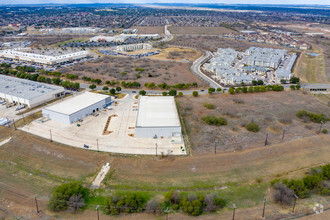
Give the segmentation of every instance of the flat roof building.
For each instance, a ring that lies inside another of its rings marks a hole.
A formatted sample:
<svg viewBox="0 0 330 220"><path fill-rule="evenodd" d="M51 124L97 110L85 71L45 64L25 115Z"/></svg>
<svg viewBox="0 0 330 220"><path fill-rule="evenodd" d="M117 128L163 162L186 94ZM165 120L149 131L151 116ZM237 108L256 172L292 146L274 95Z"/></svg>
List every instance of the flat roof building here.
<svg viewBox="0 0 330 220"><path fill-rule="evenodd" d="M44 55L32 53L23 52L16 50L12 50L8 49L10 50L4 50L0 51L0 58L4 58L22 61L40 64L51 65L72 61L87 57L89 56L89 52L87 51L81 51L67 54L52 56L48 55Z"/></svg>
<svg viewBox="0 0 330 220"><path fill-rule="evenodd" d="M87 116L104 108L111 103L111 96L88 92L76 96L56 104L48 107L42 110L43 116L48 118L54 121L60 122L66 124L71 124L77 121L82 119Z"/></svg>
<svg viewBox="0 0 330 220"><path fill-rule="evenodd" d="M37 82L25 79L22 79L8 76L0 75L0 98L7 100L8 102L15 103L24 104L31 108L61 96L64 94L64 88L62 87Z"/></svg>
<svg viewBox="0 0 330 220"><path fill-rule="evenodd" d="M155 97L149 96L142 96L139 100L139 106L136 124L135 133L137 138L156 138L165 137L165 138L177 136L181 136L181 127L179 118L174 97L170 96L166 97L156 96Z"/></svg>

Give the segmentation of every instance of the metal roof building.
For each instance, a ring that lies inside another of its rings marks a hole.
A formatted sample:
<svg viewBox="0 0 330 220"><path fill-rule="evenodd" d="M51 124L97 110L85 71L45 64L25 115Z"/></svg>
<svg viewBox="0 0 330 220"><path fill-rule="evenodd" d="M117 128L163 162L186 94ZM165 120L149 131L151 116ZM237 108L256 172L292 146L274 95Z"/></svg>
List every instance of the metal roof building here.
<svg viewBox="0 0 330 220"><path fill-rule="evenodd" d="M139 100L139 105L138 114L137 118L135 131L136 137L140 138L169 137L177 136L181 136L181 127L179 118L174 97L170 96L165 97L159 96L142 96Z"/></svg>
<svg viewBox="0 0 330 220"><path fill-rule="evenodd" d="M0 75L0 98L5 99L9 102L14 103L24 104L29 107L33 107L41 104L51 100L64 94L64 88L62 87L37 82L25 79L22 79L8 76Z"/></svg>
<svg viewBox="0 0 330 220"><path fill-rule="evenodd" d="M17 50L13 50L9 49L10 50L4 50L0 51L0 57L3 58L12 59L16 60L23 61L40 64L51 65L57 64L80 59L89 56L89 52L87 51L81 51L67 54L52 56L32 53L22 52Z"/></svg>
<svg viewBox="0 0 330 220"><path fill-rule="evenodd" d="M43 116L48 118L54 121L60 122L66 124L71 124L87 116L104 108L111 103L111 96L88 92L84 93L76 96L61 102L48 107L42 110Z"/></svg>

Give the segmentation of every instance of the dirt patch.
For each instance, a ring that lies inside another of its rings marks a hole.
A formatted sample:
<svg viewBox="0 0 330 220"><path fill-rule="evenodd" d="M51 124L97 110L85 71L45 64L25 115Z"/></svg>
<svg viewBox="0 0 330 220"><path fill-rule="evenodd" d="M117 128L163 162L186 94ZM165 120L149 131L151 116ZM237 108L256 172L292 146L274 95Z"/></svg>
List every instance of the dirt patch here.
<svg viewBox="0 0 330 220"><path fill-rule="evenodd" d="M78 64L67 68L62 68L58 70L64 73L71 73L78 74L82 79L82 76L87 76L93 78L99 78L104 82L107 80L127 81L125 82L135 81L139 82L142 86L146 83L154 82L155 84L165 83L172 85L179 83L191 83L196 82L199 84L201 83L199 79L190 72L190 63L177 62L155 61L157 60L126 58L105 56L91 62Z"/></svg>
<svg viewBox="0 0 330 220"><path fill-rule="evenodd" d="M130 28L133 29L138 29L138 34L164 34L164 26L134 26Z"/></svg>
<svg viewBox="0 0 330 220"><path fill-rule="evenodd" d="M225 94L203 95L196 97L188 97L178 98L180 108L192 144L193 152L197 154L214 151L214 145L217 144L217 150L242 150L253 144L264 145L267 131L269 132L268 141L271 144L282 143L282 130L286 128L285 137L285 141L292 140L315 135L319 128L319 124L309 122L305 123L296 117L296 113L300 110L306 110L311 112L329 114L329 107L312 96L305 94L301 91L289 91L287 92L273 92L250 94L241 94L235 95ZM201 120L202 116L211 115L227 118L228 125L216 127L208 125ZM244 127L251 122L255 122L260 126L260 131L256 133L247 131ZM214 109L207 109L202 106L204 102L216 105ZM244 104L236 104L238 100L242 100ZM329 131L329 123L325 124Z"/></svg>
<svg viewBox="0 0 330 220"><path fill-rule="evenodd" d="M170 26L168 28L172 35L173 34L189 34L212 35L218 35L225 34L234 33L235 31L228 29L224 27L184 27Z"/></svg>
<svg viewBox="0 0 330 220"><path fill-rule="evenodd" d="M188 48L169 47L169 48L164 49L160 49L160 54L151 57L151 59L153 59L170 60L170 61L174 60L179 61L193 61L199 58L202 54L202 52L200 51Z"/></svg>

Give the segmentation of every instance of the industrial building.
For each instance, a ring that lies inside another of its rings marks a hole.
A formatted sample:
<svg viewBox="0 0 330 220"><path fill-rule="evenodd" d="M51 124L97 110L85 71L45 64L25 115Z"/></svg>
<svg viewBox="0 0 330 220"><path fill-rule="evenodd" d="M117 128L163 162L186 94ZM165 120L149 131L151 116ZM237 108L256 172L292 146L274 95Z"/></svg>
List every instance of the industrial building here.
<svg viewBox="0 0 330 220"><path fill-rule="evenodd" d="M31 108L64 95L64 88L62 87L41 83L24 79L17 78L8 76L0 75L0 99L4 99L8 102L22 104L26 105Z"/></svg>
<svg viewBox="0 0 330 220"><path fill-rule="evenodd" d="M88 92L82 94L48 107L42 110L43 116L48 118L54 121L69 125L84 118L85 117L98 111L102 109L111 104L111 96Z"/></svg>
<svg viewBox="0 0 330 220"><path fill-rule="evenodd" d="M64 63L72 61L81 59L89 56L89 52L87 51L81 51L68 54L54 56L37 54L33 53L22 52L17 50L12 50L8 49L10 50L4 50L0 51L0 58L10 59L20 61L28 62L37 64L52 65Z"/></svg>
<svg viewBox="0 0 330 220"><path fill-rule="evenodd" d="M114 50L117 51L122 52L126 52L140 50L147 50L152 49L152 45L150 44L144 43L140 43L138 44L132 44L116 46Z"/></svg>
<svg viewBox="0 0 330 220"><path fill-rule="evenodd" d="M139 98L139 106L136 124L135 130L135 134L137 138L158 138L181 137L181 127L179 118L174 97L172 96L163 97L161 96L143 96Z"/></svg>

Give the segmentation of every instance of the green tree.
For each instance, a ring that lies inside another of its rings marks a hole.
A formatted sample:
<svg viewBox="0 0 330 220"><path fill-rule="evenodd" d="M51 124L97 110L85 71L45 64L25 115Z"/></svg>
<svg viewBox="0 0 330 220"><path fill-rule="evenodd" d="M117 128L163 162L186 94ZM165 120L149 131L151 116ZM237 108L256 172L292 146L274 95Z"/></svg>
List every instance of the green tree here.
<svg viewBox="0 0 330 220"><path fill-rule="evenodd" d="M140 90L139 93L140 95L145 96L146 95L146 91L144 90Z"/></svg>
<svg viewBox="0 0 330 220"><path fill-rule="evenodd" d="M221 88L217 88L216 90L217 92L221 92L223 90Z"/></svg>
<svg viewBox="0 0 330 220"><path fill-rule="evenodd" d="M69 182L71 183L66 183L62 184L55 188L55 189L49 202L49 208L53 211L64 211L68 209L69 205L69 201L72 196L81 196L84 200L88 199L89 195L89 189L85 187L83 187L80 183L76 182Z"/></svg>
<svg viewBox="0 0 330 220"><path fill-rule="evenodd" d="M116 91L113 87L111 90L110 88L110 94L115 95Z"/></svg>
<svg viewBox="0 0 330 220"><path fill-rule="evenodd" d="M176 96L177 95L177 91L173 89L169 91L168 94L168 95L172 96Z"/></svg>
<svg viewBox="0 0 330 220"><path fill-rule="evenodd" d="M116 91L119 92L122 90L121 87L116 87Z"/></svg>
<svg viewBox="0 0 330 220"><path fill-rule="evenodd" d="M168 93L164 91L165 92L162 92L163 97L164 96L167 96L168 94Z"/></svg>
<svg viewBox="0 0 330 220"><path fill-rule="evenodd" d="M214 92L215 92L215 88L208 88L208 93L211 94Z"/></svg>
<svg viewBox="0 0 330 220"><path fill-rule="evenodd" d="M101 89L105 91L106 91L110 89L106 86L105 86Z"/></svg>
<svg viewBox="0 0 330 220"><path fill-rule="evenodd" d="M290 80L290 83L296 84L300 82L300 78L296 77L292 77Z"/></svg>
<svg viewBox="0 0 330 220"><path fill-rule="evenodd" d="M95 86L97 85L93 84L88 87L93 90L97 87Z"/></svg>
<svg viewBox="0 0 330 220"><path fill-rule="evenodd" d="M297 89L296 88L294 85L290 85L290 89L293 90Z"/></svg>
<svg viewBox="0 0 330 220"><path fill-rule="evenodd" d="M247 87L243 87L242 90L243 93L247 93L248 92L248 88Z"/></svg>
<svg viewBox="0 0 330 220"><path fill-rule="evenodd" d="M198 92L197 91L193 91L192 94L195 98L196 97L198 96Z"/></svg>
<svg viewBox="0 0 330 220"><path fill-rule="evenodd" d="M253 93L254 91L254 87L250 86L248 89L249 93Z"/></svg>
<svg viewBox="0 0 330 220"><path fill-rule="evenodd" d="M297 91L298 90L301 88L300 84L297 84L296 87Z"/></svg>
<svg viewBox="0 0 330 220"><path fill-rule="evenodd" d="M229 88L228 92L233 95L234 93L235 95L235 90L232 86L231 88Z"/></svg>
<svg viewBox="0 0 330 220"><path fill-rule="evenodd" d="M182 97L184 95L182 94L184 93L180 92L179 91L178 96Z"/></svg>

